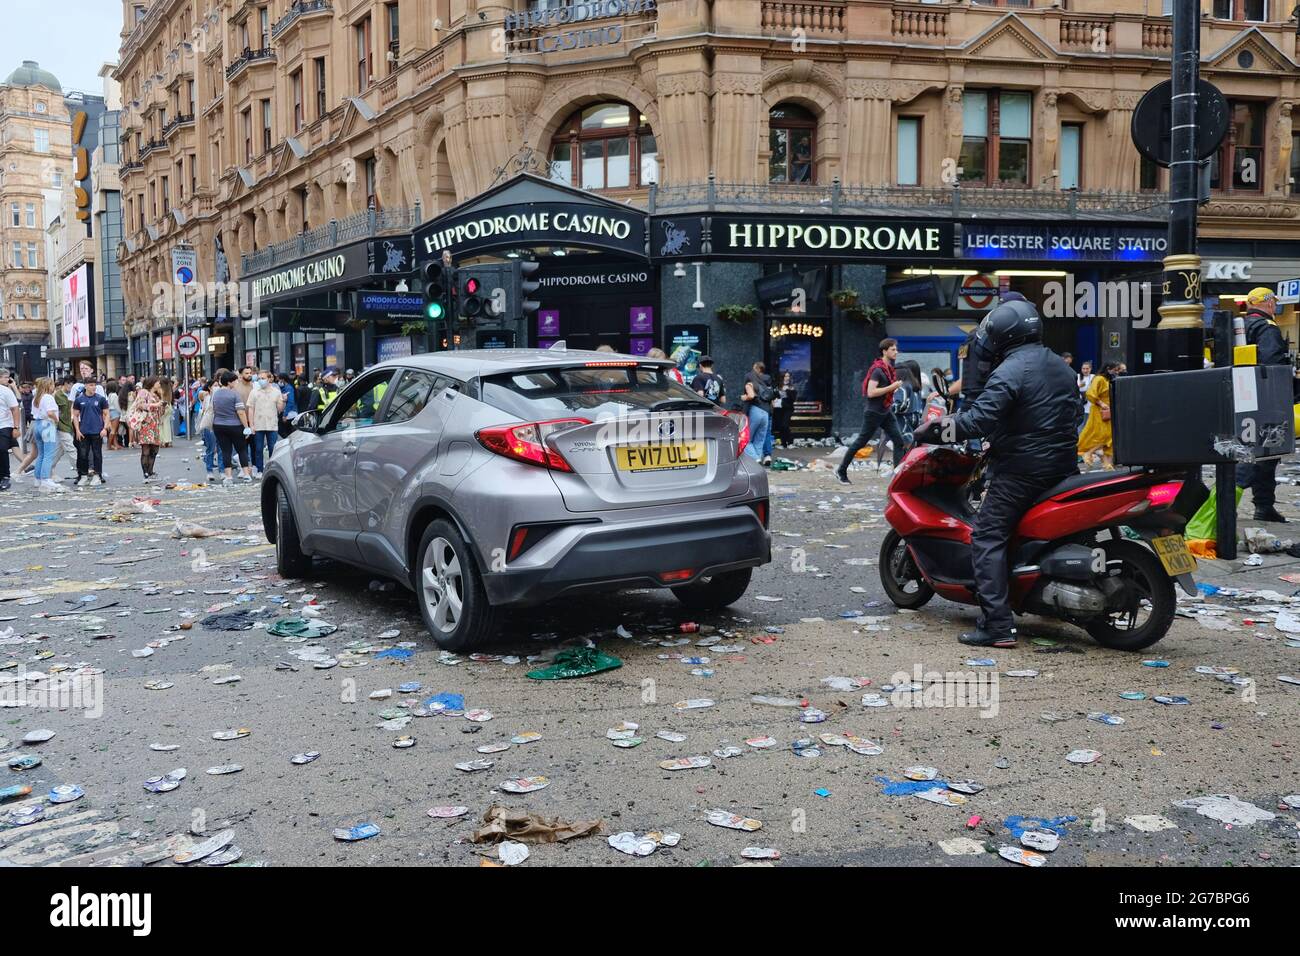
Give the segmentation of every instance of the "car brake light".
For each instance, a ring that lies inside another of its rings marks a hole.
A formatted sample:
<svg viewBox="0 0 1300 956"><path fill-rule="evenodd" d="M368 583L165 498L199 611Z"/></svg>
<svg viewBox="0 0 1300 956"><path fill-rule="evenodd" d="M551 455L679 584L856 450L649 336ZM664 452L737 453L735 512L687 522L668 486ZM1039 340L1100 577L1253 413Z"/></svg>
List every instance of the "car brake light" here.
<svg viewBox="0 0 1300 956"><path fill-rule="evenodd" d="M584 363L584 367L589 368L633 368L637 367L639 363L626 361L592 361Z"/></svg>
<svg viewBox="0 0 1300 956"><path fill-rule="evenodd" d="M767 500L764 499L753 502L751 506L763 527L768 528L768 504Z"/></svg>
<svg viewBox="0 0 1300 956"><path fill-rule="evenodd" d="M1152 505L1157 507L1171 503L1176 499L1181 490L1182 482L1172 482L1153 486L1148 489L1146 499Z"/></svg>
<svg viewBox="0 0 1300 956"><path fill-rule="evenodd" d="M583 418L569 418L521 424L496 426L481 429L476 432L476 438L482 446L493 453L525 463L536 465L557 471L572 472L572 468L559 452L547 444L547 440L553 435L571 428L591 424L590 420Z"/></svg>
<svg viewBox="0 0 1300 956"><path fill-rule="evenodd" d="M663 582L668 583L689 580L695 573L693 569L683 569L675 571L663 572L659 575Z"/></svg>

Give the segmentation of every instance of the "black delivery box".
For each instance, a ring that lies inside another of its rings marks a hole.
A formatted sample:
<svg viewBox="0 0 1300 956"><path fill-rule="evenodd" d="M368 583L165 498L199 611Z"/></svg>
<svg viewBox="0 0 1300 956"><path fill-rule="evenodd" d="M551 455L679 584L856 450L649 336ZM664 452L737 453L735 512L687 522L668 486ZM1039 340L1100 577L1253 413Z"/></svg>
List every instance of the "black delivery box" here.
<svg viewBox="0 0 1300 956"><path fill-rule="evenodd" d="M1283 456L1294 452L1293 373L1291 366L1239 366L1189 371L1119 376L1112 384L1112 424L1115 463L1125 465L1190 465L1238 462Z"/></svg>

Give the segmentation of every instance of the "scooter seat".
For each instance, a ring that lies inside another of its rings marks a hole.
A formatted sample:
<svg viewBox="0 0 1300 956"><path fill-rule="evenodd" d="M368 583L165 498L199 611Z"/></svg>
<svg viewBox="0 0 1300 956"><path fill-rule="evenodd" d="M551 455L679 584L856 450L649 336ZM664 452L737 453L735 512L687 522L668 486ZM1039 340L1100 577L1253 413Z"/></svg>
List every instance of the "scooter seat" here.
<svg viewBox="0 0 1300 956"><path fill-rule="evenodd" d="M1062 494L1143 474L1144 469L1140 467L1127 467L1106 471L1081 473L1069 476L1046 491L1033 502L1035 506Z"/></svg>

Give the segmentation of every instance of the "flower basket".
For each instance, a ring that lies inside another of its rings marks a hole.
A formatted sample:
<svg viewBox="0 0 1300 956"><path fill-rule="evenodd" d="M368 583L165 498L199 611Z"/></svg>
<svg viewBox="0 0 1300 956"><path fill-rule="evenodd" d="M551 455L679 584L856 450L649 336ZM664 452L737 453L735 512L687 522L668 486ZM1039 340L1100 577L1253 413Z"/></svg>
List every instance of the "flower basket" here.
<svg viewBox="0 0 1300 956"><path fill-rule="evenodd" d="M721 305L716 312L718 319L738 324L747 322L756 318L760 312L755 305L733 305Z"/></svg>
<svg viewBox="0 0 1300 956"><path fill-rule="evenodd" d="M857 290L851 289L843 289L834 291L830 293L830 298L834 305L843 310L850 310L856 307L859 301L860 296Z"/></svg>

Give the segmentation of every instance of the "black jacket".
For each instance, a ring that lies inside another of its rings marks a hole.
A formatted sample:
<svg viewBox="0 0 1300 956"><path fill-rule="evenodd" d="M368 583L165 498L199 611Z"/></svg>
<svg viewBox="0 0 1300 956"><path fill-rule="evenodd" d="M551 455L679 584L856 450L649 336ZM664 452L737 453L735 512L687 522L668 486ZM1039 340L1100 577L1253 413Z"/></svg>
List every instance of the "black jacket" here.
<svg viewBox="0 0 1300 956"><path fill-rule="evenodd" d="M1267 365L1291 365L1282 334L1271 317L1265 313L1252 310L1247 312L1245 319L1247 343L1257 345L1257 364L1262 366Z"/></svg>
<svg viewBox="0 0 1300 956"><path fill-rule="evenodd" d="M1064 476L1076 472L1078 423L1082 414L1075 373L1060 357L1042 345L1030 344L1013 347L990 375L978 398L955 417L957 440L985 437L991 441L991 462L995 471L1038 477Z"/></svg>

